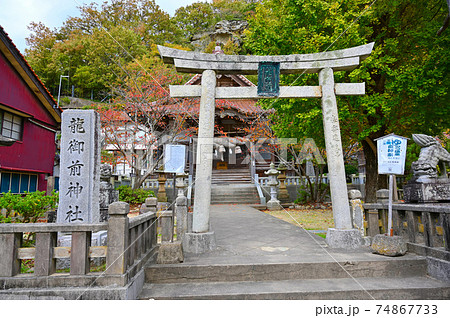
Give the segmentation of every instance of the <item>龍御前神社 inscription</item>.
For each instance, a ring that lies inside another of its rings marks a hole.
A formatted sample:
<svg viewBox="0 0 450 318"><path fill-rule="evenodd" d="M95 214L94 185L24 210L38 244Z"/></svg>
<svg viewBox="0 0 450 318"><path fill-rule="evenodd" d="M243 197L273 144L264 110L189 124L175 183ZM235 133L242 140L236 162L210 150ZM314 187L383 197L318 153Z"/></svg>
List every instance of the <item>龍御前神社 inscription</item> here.
<svg viewBox="0 0 450 318"><path fill-rule="evenodd" d="M280 68L280 63L274 62L260 62L258 66L258 87L257 92L258 96L262 96L275 97L279 96L279 92L280 90L279 86Z"/></svg>
<svg viewBox="0 0 450 318"><path fill-rule="evenodd" d="M62 123L60 179L60 195L57 220L58 223L95 223L99 222L99 186L100 156L99 133L99 118L97 112L90 110L68 110L63 113L62 119Z"/></svg>

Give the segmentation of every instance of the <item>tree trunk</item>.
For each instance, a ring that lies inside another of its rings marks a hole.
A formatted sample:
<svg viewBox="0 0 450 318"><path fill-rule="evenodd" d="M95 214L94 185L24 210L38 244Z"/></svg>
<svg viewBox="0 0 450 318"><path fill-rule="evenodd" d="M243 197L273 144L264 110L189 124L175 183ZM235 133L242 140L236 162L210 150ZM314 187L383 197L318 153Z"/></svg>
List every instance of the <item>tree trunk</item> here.
<svg viewBox="0 0 450 318"><path fill-rule="evenodd" d="M376 154L367 140L362 140L361 143L363 148L365 160L366 175L365 192L365 203L371 203L376 202L376 192L378 188L378 173L377 158Z"/></svg>

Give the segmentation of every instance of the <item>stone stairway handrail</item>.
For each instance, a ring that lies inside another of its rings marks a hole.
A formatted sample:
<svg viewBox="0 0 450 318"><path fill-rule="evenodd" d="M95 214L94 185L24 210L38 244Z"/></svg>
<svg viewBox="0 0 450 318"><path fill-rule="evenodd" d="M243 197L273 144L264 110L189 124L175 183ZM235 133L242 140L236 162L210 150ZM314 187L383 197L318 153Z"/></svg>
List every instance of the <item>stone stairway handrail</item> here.
<svg viewBox="0 0 450 318"><path fill-rule="evenodd" d="M259 176L256 174L255 174L253 179L257 189L260 200L260 204L262 205L266 205L266 199L262 191L261 185L259 181Z"/></svg>

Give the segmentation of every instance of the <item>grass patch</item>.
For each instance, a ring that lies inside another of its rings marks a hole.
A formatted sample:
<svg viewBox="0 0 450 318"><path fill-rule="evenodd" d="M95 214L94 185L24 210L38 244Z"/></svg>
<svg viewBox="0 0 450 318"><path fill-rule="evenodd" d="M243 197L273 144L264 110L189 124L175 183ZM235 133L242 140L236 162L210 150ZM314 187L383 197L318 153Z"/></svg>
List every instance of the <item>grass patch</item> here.
<svg viewBox="0 0 450 318"><path fill-rule="evenodd" d="M325 209L288 209L276 211L267 211L269 210L262 211L268 214L290 223L297 226L310 230L326 230L334 227L334 223L333 214L331 208ZM318 233L319 236L325 237L325 234Z"/></svg>

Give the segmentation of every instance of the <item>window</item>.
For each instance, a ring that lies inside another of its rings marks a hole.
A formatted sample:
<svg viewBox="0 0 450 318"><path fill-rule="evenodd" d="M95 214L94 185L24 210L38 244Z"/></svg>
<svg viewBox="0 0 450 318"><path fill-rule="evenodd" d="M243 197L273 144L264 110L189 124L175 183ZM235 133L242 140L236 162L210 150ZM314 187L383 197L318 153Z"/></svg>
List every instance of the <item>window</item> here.
<svg viewBox="0 0 450 318"><path fill-rule="evenodd" d="M0 193L5 193L9 191L16 193L33 192L37 191L37 179L38 181L37 175L33 174L5 172L0 172Z"/></svg>
<svg viewBox="0 0 450 318"><path fill-rule="evenodd" d="M0 109L0 131L2 136L16 140L21 140L22 138L22 134L23 118L21 117L8 112L2 111Z"/></svg>

